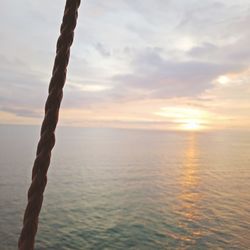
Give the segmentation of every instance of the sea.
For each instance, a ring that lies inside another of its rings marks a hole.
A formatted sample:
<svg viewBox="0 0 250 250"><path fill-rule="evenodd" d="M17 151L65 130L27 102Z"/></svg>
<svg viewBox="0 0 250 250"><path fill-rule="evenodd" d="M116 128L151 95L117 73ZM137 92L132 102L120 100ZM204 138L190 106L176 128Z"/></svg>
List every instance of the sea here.
<svg viewBox="0 0 250 250"><path fill-rule="evenodd" d="M58 127L56 134L57 139L48 173L48 182L45 192L43 206L41 211L35 249L75 250L82 249L120 249L148 250L175 249L250 249L250 132L233 131L182 132L102 128L80 128ZM27 200L27 191L31 181L31 172L39 136L39 126L0 125L0 250L17 249L17 243L21 228L23 215Z"/></svg>

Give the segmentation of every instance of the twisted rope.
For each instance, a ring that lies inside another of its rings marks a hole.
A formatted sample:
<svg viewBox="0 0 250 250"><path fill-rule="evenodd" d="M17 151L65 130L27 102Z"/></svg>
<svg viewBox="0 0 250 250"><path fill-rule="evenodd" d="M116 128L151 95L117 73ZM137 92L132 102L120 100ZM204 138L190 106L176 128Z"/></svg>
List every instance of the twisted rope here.
<svg viewBox="0 0 250 250"><path fill-rule="evenodd" d="M56 53L52 75L49 87L49 94L45 106L45 116L42 124L39 143L37 147L36 158L34 162L32 173L32 182L28 192L28 203L25 212L23 222L23 226L18 243L19 250L33 250L34 248L35 237L38 226L38 219L43 200L43 194L47 181L47 172L50 162L51 152L55 144L55 131L58 120L60 106L63 95L63 88L66 79L67 67L69 61L70 51L74 36L74 30L76 25L78 13L78 10L81 0L67 0L64 12L64 15L60 31L61 33L58 39Z"/></svg>

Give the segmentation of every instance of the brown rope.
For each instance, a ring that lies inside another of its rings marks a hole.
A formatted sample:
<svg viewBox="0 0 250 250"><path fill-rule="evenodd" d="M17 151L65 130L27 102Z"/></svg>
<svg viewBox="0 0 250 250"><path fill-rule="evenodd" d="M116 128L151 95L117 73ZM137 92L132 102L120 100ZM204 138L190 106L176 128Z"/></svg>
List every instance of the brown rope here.
<svg viewBox="0 0 250 250"><path fill-rule="evenodd" d="M70 48L72 44L74 35L74 30L76 25L78 13L78 10L81 0L67 0L66 3L63 20L60 31L61 33L57 42L57 47L52 76L49 87L49 93L45 107L45 115L41 129L40 139L37 147L36 158L34 162L32 173L32 182L28 192L28 203L25 212L23 222L23 226L18 244L19 250L33 250L34 248L35 237L38 226L38 219L43 200L43 194L47 181L47 172L50 162L51 152L55 144L55 131L58 120L60 106L63 95L63 87L65 83L68 63L70 54Z"/></svg>

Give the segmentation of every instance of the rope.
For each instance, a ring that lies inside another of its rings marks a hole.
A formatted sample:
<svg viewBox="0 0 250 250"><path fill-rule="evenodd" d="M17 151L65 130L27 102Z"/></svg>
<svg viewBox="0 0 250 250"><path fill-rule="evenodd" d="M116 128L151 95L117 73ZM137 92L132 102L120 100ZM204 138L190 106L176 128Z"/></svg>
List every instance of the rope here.
<svg viewBox="0 0 250 250"><path fill-rule="evenodd" d="M39 143L37 147L36 158L34 162L32 173L32 182L28 191L28 203L25 212L23 222L23 226L18 243L19 250L33 250L34 248L35 237L38 226L38 219L43 200L43 195L47 181L47 173L50 162L51 152L55 144L55 131L59 115L59 110L63 94L63 88L66 79L67 67L69 61L70 51L74 36L74 30L77 22L78 10L81 0L67 0L64 12L64 15L57 44L56 55L52 75L49 86L49 94L45 106L45 116L42 124Z"/></svg>

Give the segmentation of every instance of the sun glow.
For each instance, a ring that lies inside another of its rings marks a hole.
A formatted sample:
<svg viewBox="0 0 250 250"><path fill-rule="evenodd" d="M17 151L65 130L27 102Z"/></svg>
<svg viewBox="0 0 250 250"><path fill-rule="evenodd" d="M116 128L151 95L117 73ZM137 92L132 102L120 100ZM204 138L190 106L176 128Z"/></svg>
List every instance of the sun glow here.
<svg viewBox="0 0 250 250"><path fill-rule="evenodd" d="M202 130L206 128L208 128L204 125L209 123L210 114L206 111L202 109L191 107L181 106L183 107L170 107L162 108L161 111L155 113L155 114L166 118L170 121L175 124L175 128L180 130L195 131Z"/></svg>
<svg viewBox="0 0 250 250"><path fill-rule="evenodd" d="M223 76L219 76L216 81L221 85L226 85L230 82L230 78L228 76L222 75Z"/></svg>
<svg viewBox="0 0 250 250"><path fill-rule="evenodd" d="M188 120L190 121L186 121L186 123L181 126L183 128L181 129L188 130L200 130L201 128L201 126L199 122L194 120Z"/></svg>

